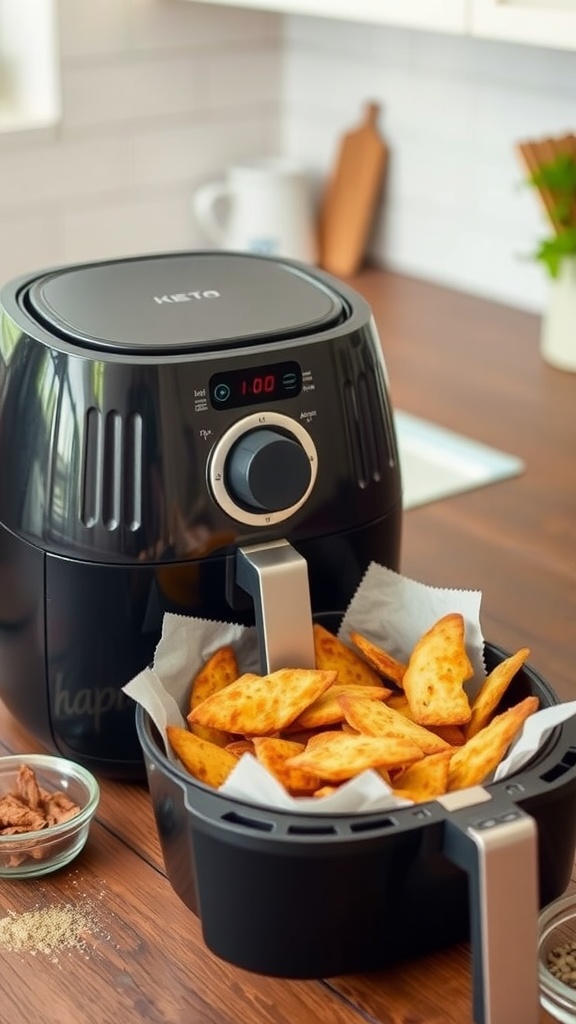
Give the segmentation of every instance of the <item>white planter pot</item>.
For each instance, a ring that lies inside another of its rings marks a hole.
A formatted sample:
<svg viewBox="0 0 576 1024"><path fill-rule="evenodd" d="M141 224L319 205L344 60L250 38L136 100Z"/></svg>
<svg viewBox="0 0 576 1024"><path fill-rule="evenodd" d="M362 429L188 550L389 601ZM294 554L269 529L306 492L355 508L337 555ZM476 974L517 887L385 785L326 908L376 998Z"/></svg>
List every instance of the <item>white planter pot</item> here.
<svg viewBox="0 0 576 1024"><path fill-rule="evenodd" d="M540 344L542 358L551 365L557 368L570 371L576 371L576 257L566 257L562 260L558 278L551 280L548 302L542 317Z"/></svg>

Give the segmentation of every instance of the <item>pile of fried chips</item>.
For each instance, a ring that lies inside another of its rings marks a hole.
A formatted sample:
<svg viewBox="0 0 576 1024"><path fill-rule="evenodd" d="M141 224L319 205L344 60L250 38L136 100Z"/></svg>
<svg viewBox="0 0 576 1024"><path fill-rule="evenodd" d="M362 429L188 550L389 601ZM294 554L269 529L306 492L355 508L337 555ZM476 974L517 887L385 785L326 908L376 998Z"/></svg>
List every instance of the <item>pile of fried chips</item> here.
<svg viewBox="0 0 576 1024"><path fill-rule="evenodd" d="M416 643L405 665L357 632L350 633L350 647L319 625L314 626L316 669L284 668L266 675L240 674L232 646L220 647L192 680L186 728L168 726L167 738L178 759L196 779L218 789L245 752L251 753L293 796L322 797L368 768L380 773L396 795L418 802L483 782L491 775L526 720L538 707L538 698L531 695L499 714L495 713L509 684L531 652L525 647L499 663L484 681L475 699L470 702L463 684L474 674L465 649L465 624L461 613L451 613L438 620Z"/></svg>

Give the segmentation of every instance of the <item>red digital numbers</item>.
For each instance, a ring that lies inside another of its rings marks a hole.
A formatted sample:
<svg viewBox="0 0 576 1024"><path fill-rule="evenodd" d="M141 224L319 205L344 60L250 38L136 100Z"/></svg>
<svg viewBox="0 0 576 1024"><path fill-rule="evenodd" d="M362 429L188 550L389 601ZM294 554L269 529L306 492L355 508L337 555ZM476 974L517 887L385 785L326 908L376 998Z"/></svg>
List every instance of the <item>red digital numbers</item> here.
<svg viewBox="0 0 576 1024"><path fill-rule="evenodd" d="M242 395L257 395L263 393L269 394L274 392L275 389L276 379L274 374L269 374L262 376L255 376L249 380L243 379L241 386L241 391Z"/></svg>

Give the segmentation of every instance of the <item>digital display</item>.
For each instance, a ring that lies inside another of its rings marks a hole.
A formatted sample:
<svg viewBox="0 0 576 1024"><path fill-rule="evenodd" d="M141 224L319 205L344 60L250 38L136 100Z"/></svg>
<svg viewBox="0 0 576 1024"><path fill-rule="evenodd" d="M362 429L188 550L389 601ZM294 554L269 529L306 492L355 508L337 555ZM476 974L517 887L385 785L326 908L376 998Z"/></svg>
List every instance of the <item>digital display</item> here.
<svg viewBox="0 0 576 1024"><path fill-rule="evenodd" d="M279 363L216 374L210 380L209 389L211 405L217 409L225 409L276 401L296 396L300 393L302 386L302 374L299 364L293 361Z"/></svg>

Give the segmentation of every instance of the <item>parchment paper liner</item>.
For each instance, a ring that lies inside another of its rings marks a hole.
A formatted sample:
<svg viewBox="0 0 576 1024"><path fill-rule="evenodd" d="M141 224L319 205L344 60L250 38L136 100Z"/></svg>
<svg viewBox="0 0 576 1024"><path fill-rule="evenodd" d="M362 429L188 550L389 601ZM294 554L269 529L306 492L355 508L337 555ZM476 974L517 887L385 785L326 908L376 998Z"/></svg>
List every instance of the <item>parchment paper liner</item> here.
<svg viewBox="0 0 576 1024"><path fill-rule="evenodd" d="M359 631L400 660L406 661L416 641L435 622L445 614L458 611L465 617L467 652L474 668L474 676L465 686L472 699L486 675L483 654L484 640L480 624L481 592L436 588L410 579L372 562L344 615L338 636L346 643L352 629ZM181 709L187 706L192 678L217 647L229 644L234 648L241 672L260 672L255 629L166 613L153 665L143 670L124 687L124 691L148 712L163 739L168 759L178 763L166 740L166 725L186 725ZM376 772L369 770L340 786L337 792L325 798L291 797L251 754L244 754L219 791L223 794L252 804L302 813L365 813L406 806L411 802L393 796L390 788ZM515 743L495 772L494 780L501 779L522 767L536 752L555 726L576 713L576 701L543 709L529 718Z"/></svg>

